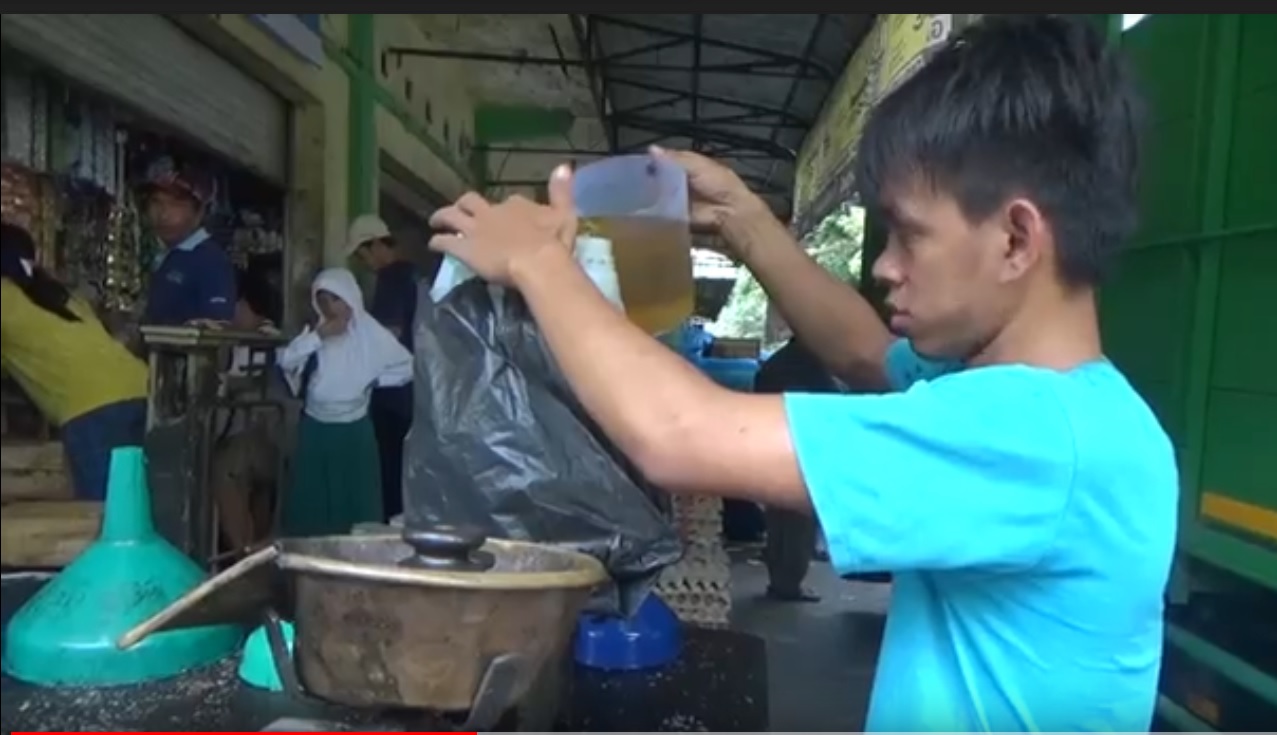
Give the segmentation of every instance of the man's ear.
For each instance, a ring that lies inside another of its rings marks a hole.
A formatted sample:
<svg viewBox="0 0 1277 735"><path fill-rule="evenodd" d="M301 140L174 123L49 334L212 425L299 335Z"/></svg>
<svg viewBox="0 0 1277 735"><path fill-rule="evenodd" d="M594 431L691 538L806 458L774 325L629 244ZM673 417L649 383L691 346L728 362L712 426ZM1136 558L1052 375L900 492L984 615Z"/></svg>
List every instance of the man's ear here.
<svg viewBox="0 0 1277 735"><path fill-rule="evenodd" d="M1007 245L1003 258L1003 280L1008 281L1016 280L1033 269L1044 256L1048 245L1050 231L1043 213L1034 203L1026 199L1014 199L1006 205L1001 223L1006 233Z"/></svg>

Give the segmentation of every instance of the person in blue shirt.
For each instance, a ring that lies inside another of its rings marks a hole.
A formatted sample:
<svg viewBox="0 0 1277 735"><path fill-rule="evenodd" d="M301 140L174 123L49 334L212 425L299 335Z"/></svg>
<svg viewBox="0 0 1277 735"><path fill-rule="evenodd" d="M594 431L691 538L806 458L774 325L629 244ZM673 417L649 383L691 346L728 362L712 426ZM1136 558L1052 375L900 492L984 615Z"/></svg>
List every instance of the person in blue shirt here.
<svg viewBox="0 0 1277 735"><path fill-rule="evenodd" d="M348 256L357 258L376 273L375 287L369 312L378 322L392 333L409 352L413 352L413 327L416 316L418 289L422 276L413 262L403 257L385 221L375 214L365 214L352 221L348 234ZM402 472L404 441L411 427L413 408L412 384L393 387L379 387L373 391L370 414L376 433L380 456L383 505L387 517L391 518L403 512Z"/></svg>
<svg viewBox="0 0 1277 735"><path fill-rule="evenodd" d="M570 256L576 232L570 169L562 167L551 176L547 206L516 197L494 204L470 193L435 215L433 247L460 259L483 278L519 289L571 387L595 421L653 482L672 491L743 498L817 514L838 572L892 571L895 585L866 725L875 731L1147 731L1154 710L1163 638L1163 600L1175 544L1179 481L1173 447L1155 415L1103 352L1096 306L1096 285L1136 225L1138 96L1119 51L1082 17L1039 14L989 17L959 33L872 110L855 155L855 179L861 202L888 226L888 243L871 270L888 291L889 326L859 294L814 263L734 172L695 153L653 151L685 166L693 196L693 225L721 235L730 251L756 274L789 325L845 383L876 395L746 395L721 389L609 307Z"/></svg>
<svg viewBox="0 0 1277 735"><path fill-rule="evenodd" d="M763 556L768 571L769 583L767 594L771 599L783 602L820 602L820 596L803 584L816 551L818 531L816 520L810 514L783 507L768 507L765 512L766 522L766 543ZM754 392L778 394L797 392L810 393L838 393L841 389L813 352L794 336L764 361L754 380Z"/></svg>
<svg viewBox="0 0 1277 735"><path fill-rule="evenodd" d="M237 301L235 269L227 253L202 225L208 207L216 197L213 181L195 168L180 165L170 158L164 157L152 163L142 189L150 228L166 249L149 280L142 324L176 326L198 321L229 322L233 320Z"/></svg>

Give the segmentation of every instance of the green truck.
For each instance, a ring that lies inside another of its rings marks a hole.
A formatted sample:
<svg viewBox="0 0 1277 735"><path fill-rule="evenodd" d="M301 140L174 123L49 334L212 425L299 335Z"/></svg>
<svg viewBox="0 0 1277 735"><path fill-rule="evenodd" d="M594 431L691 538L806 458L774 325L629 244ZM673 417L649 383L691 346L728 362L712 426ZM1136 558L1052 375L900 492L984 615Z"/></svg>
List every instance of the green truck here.
<svg viewBox="0 0 1277 735"><path fill-rule="evenodd" d="M1115 37L1134 61L1149 98L1151 118L1144 157L1142 231L1115 278L1100 295L1107 351L1153 406L1178 447L1183 483L1180 522L1181 552L1171 592L1160 716L1168 730L1272 730L1277 723L1277 14L1151 14L1133 24L1111 19Z"/></svg>

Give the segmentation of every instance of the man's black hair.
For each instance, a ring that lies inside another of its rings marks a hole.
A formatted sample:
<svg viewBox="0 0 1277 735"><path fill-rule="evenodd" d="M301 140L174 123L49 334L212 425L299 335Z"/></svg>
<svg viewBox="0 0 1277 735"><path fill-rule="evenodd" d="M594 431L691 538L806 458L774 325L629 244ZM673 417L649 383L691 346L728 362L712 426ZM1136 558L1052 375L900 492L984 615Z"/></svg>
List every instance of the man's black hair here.
<svg viewBox="0 0 1277 735"><path fill-rule="evenodd" d="M1134 232L1137 222L1136 184L1141 103L1127 66L1100 26L1083 18L1044 14L988 17L959 33L926 65L879 104L865 127L857 157L855 176L863 204L871 211L882 204L885 187L909 184L912 176L955 198L968 219L979 222L1015 196L1025 196L1043 211L1054 230L1062 278L1074 285L1092 285L1100 279L1110 258Z"/></svg>
<svg viewBox="0 0 1277 735"><path fill-rule="evenodd" d="M37 264L28 271L21 263L22 260L34 261L36 257L35 241L28 230L8 222L0 224L0 246L3 250L3 264L0 275L12 281L27 297L35 305L69 322L83 321L70 307L72 294L67 287Z"/></svg>
<svg viewBox="0 0 1277 735"><path fill-rule="evenodd" d="M237 285L237 292L239 296L258 317L278 323L280 317L277 306L277 299L273 289L262 273L251 267L247 269L241 268L236 269Z"/></svg>

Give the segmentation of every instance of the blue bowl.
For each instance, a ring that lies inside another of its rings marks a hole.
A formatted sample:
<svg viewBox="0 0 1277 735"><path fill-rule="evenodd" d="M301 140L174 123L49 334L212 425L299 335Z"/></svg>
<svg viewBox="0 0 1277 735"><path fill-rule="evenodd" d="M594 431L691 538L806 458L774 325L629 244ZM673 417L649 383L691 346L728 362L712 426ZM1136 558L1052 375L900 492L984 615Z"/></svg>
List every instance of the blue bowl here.
<svg viewBox="0 0 1277 735"><path fill-rule="evenodd" d="M608 671L633 671L659 668L676 660L681 652L683 639L681 622L669 607L657 595L649 595L633 617L627 619L584 614L579 621L575 644L575 660L586 667Z"/></svg>

